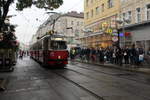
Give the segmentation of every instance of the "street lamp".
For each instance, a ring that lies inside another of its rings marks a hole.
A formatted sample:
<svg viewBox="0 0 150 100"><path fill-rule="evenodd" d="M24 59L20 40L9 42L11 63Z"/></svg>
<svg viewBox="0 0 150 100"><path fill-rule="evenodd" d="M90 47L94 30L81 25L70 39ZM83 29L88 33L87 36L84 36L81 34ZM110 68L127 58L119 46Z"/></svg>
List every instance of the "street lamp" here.
<svg viewBox="0 0 150 100"><path fill-rule="evenodd" d="M121 28L124 35L123 36L123 47L127 46L126 45L125 31L125 25L126 23L130 23L132 21L130 19L126 18L121 18L123 19L118 18L117 17L116 22L121 25L122 23L122 28ZM119 37L120 39L120 34L118 30L118 42L120 41ZM120 47L120 44L119 45Z"/></svg>

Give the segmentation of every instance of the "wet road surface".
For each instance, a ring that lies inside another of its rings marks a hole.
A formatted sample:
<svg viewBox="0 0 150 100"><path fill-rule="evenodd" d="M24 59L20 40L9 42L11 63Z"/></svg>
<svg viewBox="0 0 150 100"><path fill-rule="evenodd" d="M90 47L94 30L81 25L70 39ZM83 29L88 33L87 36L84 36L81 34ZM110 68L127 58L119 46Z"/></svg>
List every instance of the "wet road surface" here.
<svg viewBox="0 0 150 100"><path fill-rule="evenodd" d="M47 69L42 67L37 63L31 59L29 58L25 58L22 60L18 60L18 62L13 73L0 73L0 78L5 78L9 80L9 82L7 86L7 90L3 92L0 92L0 100L103 100L150 100L150 76L148 75L137 73L114 69L107 68L94 65L85 64L76 62L72 62L68 64L66 68L60 69Z"/></svg>

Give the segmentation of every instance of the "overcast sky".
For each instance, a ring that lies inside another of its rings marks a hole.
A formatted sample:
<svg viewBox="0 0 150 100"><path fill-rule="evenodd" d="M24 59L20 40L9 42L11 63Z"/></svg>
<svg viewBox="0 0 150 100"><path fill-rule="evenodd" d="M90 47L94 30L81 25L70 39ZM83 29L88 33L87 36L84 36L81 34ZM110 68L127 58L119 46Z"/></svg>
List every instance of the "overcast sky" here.
<svg viewBox="0 0 150 100"><path fill-rule="evenodd" d="M10 8L9 15L18 15L16 16L11 18L10 21L13 24L19 25L18 26L16 29L16 35L18 39L16 39L22 42L27 43L31 40L32 35L36 33L37 30L41 23L42 24L48 17L48 15L44 13L47 11L40 9L35 8L37 7L27 8L29 9L24 9L24 10L20 12L15 10L15 5L11 5ZM83 12L83 0L64 0L64 4L58 9L54 10L56 12L62 12L64 13L72 11Z"/></svg>

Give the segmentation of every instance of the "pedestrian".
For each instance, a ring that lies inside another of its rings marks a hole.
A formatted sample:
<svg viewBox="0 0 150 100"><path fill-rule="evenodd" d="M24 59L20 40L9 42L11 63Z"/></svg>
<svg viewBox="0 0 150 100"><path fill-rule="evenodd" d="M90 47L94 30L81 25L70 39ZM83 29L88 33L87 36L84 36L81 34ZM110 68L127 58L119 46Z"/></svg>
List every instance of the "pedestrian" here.
<svg viewBox="0 0 150 100"><path fill-rule="evenodd" d="M85 51L86 59L88 63L90 61L91 49L89 48L88 47Z"/></svg>
<svg viewBox="0 0 150 100"><path fill-rule="evenodd" d="M119 46L118 48L117 53L118 59L117 57L118 63L121 67L122 65L123 55L123 51Z"/></svg>
<svg viewBox="0 0 150 100"><path fill-rule="evenodd" d="M99 62L102 64L104 64L104 52L103 48L100 48L98 52L99 54Z"/></svg>
<svg viewBox="0 0 150 100"><path fill-rule="evenodd" d="M129 64L129 50L127 46L124 50L124 58L125 64Z"/></svg>
<svg viewBox="0 0 150 100"><path fill-rule="evenodd" d="M92 62L95 62L96 60L96 52L95 48L92 48L92 50L91 54L92 52L91 56Z"/></svg>
<svg viewBox="0 0 150 100"><path fill-rule="evenodd" d="M75 49L73 48L71 48L70 52L70 56L71 60L74 60L75 54Z"/></svg>
<svg viewBox="0 0 150 100"><path fill-rule="evenodd" d="M144 52L143 48L139 48L139 52L138 50L139 54L139 60L138 65L141 65L144 60Z"/></svg>
<svg viewBox="0 0 150 100"><path fill-rule="evenodd" d="M116 51L114 49L112 56L112 64L116 64L117 63L116 58Z"/></svg>
<svg viewBox="0 0 150 100"><path fill-rule="evenodd" d="M150 56L150 49L149 47L147 54Z"/></svg>

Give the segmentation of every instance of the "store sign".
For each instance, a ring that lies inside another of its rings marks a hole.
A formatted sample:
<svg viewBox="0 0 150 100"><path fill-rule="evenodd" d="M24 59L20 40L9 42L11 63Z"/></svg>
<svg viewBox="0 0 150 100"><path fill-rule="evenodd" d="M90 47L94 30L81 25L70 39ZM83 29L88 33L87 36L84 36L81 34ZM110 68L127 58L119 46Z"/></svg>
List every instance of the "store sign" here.
<svg viewBox="0 0 150 100"><path fill-rule="evenodd" d="M124 36L124 33L119 33L119 36L122 37Z"/></svg>
<svg viewBox="0 0 150 100"><path fill-rule="evenodd" d="M103 29L108 27L108 23L107 22L103 22L102 25L102 27Z"/></svg>
<svg viewBox="0 0 150 100"><path fill-rule="evenodd" d="M131 32L125 32L125 36L130 36L131 34Z"/></svg>
<svg viewBox="0 0 150 100"><path fill-rule="evenodd" d="M113 30L110 28L109 27L106 31L106 33L112 34Z"/></svg>
<svg viewBox="0 0 150 100"><path fill-rule="evenodd" d="M113 36L118 36L118 33L113 33Z"/></svg>
<svg viewBox="0 0 150 100"><path fill-rule="evenodd" d="M119 37L116 36L112 37L112 41L115 42L119 41L118 40L118 38Z"/></svg>

